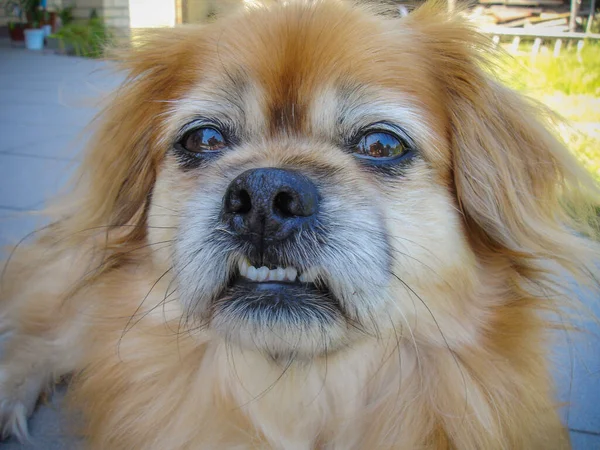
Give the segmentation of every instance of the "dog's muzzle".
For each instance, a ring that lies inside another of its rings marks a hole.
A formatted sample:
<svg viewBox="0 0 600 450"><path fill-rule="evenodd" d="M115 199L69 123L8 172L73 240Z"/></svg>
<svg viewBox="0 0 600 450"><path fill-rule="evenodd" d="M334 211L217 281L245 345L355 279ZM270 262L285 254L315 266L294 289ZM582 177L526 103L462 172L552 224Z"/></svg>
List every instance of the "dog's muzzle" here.
<svg viewBox="0 0 600 450"><path fill-rule="evenodd" d="M292 262L284 263L281 256L285 248L302 246L302 232L314 232L318 222L320 196L316 185L307 177L297 171L278 168L260 168L245 171L230 183L223 198L221 220L237 240L246 244L247 254L243 255L223 297L228 298L229 304L242 305L246 312L256 312L267 309L281 318L288 316L299 318L303 311L307 312L315 309L315 303L323 302L332 303L329 291L322 283L317 283L308 268L302 269Z"/></svg>
<svg viewBox="0 0 600 450"><path fill-rule="evenodd" d="M302 231L315 225L319 206L319 195L315 184L305 176L296 171L277 168L260 168L245 171L231 182L224 197L222 215L222 221L238 236L252 245L257 252L262 256L269 246L279 245Z"/></svg>

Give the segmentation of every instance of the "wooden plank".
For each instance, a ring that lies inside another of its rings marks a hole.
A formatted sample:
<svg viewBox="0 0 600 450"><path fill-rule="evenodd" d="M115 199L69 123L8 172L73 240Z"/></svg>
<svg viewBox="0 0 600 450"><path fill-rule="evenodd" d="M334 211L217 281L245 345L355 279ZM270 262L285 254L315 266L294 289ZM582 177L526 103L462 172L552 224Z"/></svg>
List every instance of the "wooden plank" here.
<svg viewBox="0 0 600 450"><path fill-rule="evenodd" d="M541 23L549 21L552 21L560 19L565 19L570 17L570 13L568 11L567 13L555 14L547 14L541 15L538 17L534 17L530 19L529 19L532 24L537 23Z"/></svg>
<svg viewBox="0 0 600 450"><path fill-rule="evenodd" d="M502 5L492 5L485 7L484 11L500 16L506 14L510 14L512 13L526 11L536 15L541 15L544 11L544 9L539 7L514 7Z"/></svg>
<svg viewBox="0 0 600 450"><path fill-rule="evenodd" d="M516 15L517 14L510 16L506 16L502 18L496 18L496 22L498 25L511 26L509 25L513 22L521 21L524 22L529 18L531 17L531 14L525 15L526 14Z"/></svg>
<svg viewBox="0 0 600 450"><path fill-rule="evenodd" d="M523 19L521 19L508 22L499 22L498 25L514 28L517 27L522 27L528 24L529 22L527 18Z"/></svg>
<svg viewBox="0 0 600 450"><path fill-rule="evenodd" d="M512 11L494 12L493 15L496 19L497 23L500 24L511 21L525 18L533 16L533 12L528 11L524 10L525 11Z"/></svg>
<svg viewBox="0 0 600 450"><path fill-rule="evenodd" d="M536 20L543 21L548 20L552 20L560 18L566 18L570 17L570 12L557 13L555 12L542 12Z"/></svg>
<svg viewBox="0 0 600 450"><path fill-rule="evenodd" d="M490 26L486 27L482 27L481 30L494 35L507 36L528 36L545 38L568 39L576 39L580 40L585 39L593 39L597 40L600 39L600 34L596 33L568 32L554 32L546 30L543 28L532 27L528 28L513 28L505 27Z"/></svg>
<svg viewBox="0 0 600 450"><path fill-rule="evenodd" d="M560 18L562 19L551 20L531 25L532 26L536 27L536 29L544 29L554 27L566 27L568 24L568 18ZM567 29L568 31L568 26Z"/></svg>
<svg viewBox="0 0 600 450"><path fill-rule="evenodd" d="M479 0L479 4L485 4L489 5L496 4L494 5L525 6L563 6L563 0L504 0L506 1L498 0Z"/></svg>
<svg viewBox="0 0 600 450"><path fill-rule="evenodd" d="M551 19L546 19L542 21L538 20L534 20L537 18L526 18L500 24L499 23L496 25L508 27L514 28L512 27L533 26L543 28L543 27L554 26L567 25L568 21L567 17L563 18Z"/></svg>
<svg viewBox="0 0 600 450"><path fill-rule="evenodd" d="M564 18L536 24L531 24L528 19L502 24L502 26L511 28L520 29L525 28L529 29L544 30L549 30L550 32L563 31L568 31L568 19Z"/></svg>

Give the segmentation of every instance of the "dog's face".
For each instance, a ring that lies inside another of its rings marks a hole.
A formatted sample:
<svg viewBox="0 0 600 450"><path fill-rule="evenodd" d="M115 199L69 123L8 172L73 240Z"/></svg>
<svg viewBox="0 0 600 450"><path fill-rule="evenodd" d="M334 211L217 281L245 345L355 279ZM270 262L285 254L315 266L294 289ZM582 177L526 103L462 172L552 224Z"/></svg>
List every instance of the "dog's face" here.
<svg viewBox="0 0 600 450"><path fill-rule="evenodd" d="M338 349L365 333L374 335L392 327L402 328L423 292L423 284L437 284L460 273L469 256L456 206L449 189L447 119L426 53L389 39L384 22L343 10L344 17L333 18L331 12L289 7L270 14L258 13L235 25L235 35L219 29L204 35L204 52L188 62L197 66L197 78L184 97L174 102L165 118L169 148L158 174L150 214L151 225L175 227L173 264L178 294L187 312L230 340L245 347L262 349L273 356L314 355ZM151 227L152 241L166 241L164 229ZM176 210L175 218L164 220L163 205Z"/></svg>
<svg viewBox="0 0 600 450"><path fill-rule="evenodd" d="M129 154L121 157L124 183L113 190L114 195L147 200L145 219L150 243L173 242L167 251L154 253L156 264L172 275L185 318L244 348L258 350L276 358L309 358L340 349L356 341L392 333L445 346L477 340L477 326L489 306L475 296L479 249L486 243L497 249L511 244L507 218L516 206L508 189L531 191L526 198L547 187L541 177L529 177L542 164L553 164L553 157L535 148L538 131L521 123L521 104L487 79L476 65L473 37L466 28L424 11L400 20L383 19L332 1L292 5L251 12L199 30L180 30L162 49L141 50L132 64L132 88L118 113L129 129L140 126L128 140ZM129 174L138 171L137 182Z"/></svg>

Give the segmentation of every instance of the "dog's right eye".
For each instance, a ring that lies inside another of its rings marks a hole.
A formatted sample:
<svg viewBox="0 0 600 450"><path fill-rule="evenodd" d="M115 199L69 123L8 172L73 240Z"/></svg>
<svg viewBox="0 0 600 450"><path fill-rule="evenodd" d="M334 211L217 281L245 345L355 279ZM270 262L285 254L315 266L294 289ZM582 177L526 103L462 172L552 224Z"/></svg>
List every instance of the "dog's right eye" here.
<svg viewBox="0 0 600 450"><path fill-rule="evenodd" d="M194 153L212 153L219 152L228 145L222 133L214 127L203 126L188 131L178 143L186 151Z"/></svg>
<svg viewBox="0 0 600 450"><path fill-rule="evenodd" d="M377 130L363 135L359 142L353 148L355 155L362 158L385 160L392 160L404 156L410 149L407 143L393 133L386 131L381 131Z"/></svg>

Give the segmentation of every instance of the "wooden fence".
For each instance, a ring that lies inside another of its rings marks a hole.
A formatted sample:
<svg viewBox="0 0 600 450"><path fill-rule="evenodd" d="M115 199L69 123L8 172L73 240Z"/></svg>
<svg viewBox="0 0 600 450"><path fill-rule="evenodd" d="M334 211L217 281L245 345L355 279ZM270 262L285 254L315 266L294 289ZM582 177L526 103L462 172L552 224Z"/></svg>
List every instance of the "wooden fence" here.
<svg viewBox="0 0 600 450"><path fill-rule="evenodd" d="M483 31L493 36L493 41L497 46L500 42L500 38L506 36L513 37L511 46L509 48L510 53L517 53L521 38L526 37L534 37L534 43L531 50L531 55L535 58L539 52L543 41L554 41L553 56L558 58L564 41L577 41L577 52L580 53L584 46L585 40L600 40L600 34L594 33L572 32L567 32L544 30L537 27L525 28L519 28L493 26L481 28Z"/></svg>

